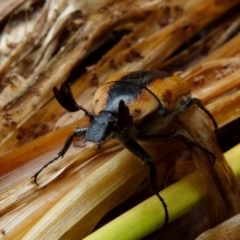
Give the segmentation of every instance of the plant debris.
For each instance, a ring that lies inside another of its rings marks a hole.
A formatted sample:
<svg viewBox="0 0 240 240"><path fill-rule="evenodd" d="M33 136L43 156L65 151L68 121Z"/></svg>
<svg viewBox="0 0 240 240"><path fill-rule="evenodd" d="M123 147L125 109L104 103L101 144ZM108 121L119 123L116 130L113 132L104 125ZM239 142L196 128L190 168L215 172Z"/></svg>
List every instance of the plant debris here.
<svg viewBox="0 0 240 240"><path fill-rule="evenodd" d="M240 118L240 67L239 0L230 1L198 0L190 1L134 0L130 2L126 0L111 1L107 0L93 1L59 1L11 0L3 2L0 12L0 114L1 118L0 131L0 181L0 229L1 235L10 239L64 239L69 238L74 239L98 237L93 239L106 239L106 235L115 233L124 234L123 239L127 239L127 235L142 238L155 231L156 239L179 239L187 232L191 233L185 240L196 238L204 231L209 229L209 219L212 226L217 224L238 213L239 209L236 183L233 176L239 181L239 144L225 154L229 167L216 142L211 123L205 119L201 110L192 109L180 118L175 128L212 150L217 158L215 164L209 164L204 154L193 148L191 158L188 149L176 142L150 143L145 146L151 154L158 168L159 186L168 185L161 193L170 208L171 228L171 235L168 226L159 229L163 219L161 205L151 198L117 218L127 208L122 209L120 203L128 205L130 195L136 205L140 202L137 193L144 186L143 181L147 175L146 169L126 150L114 141L107 141L98 149L91 143L72 145L65 157L43 171L39 179L41 183L40 187L33 185L31 177L35 171L59 152L66 138L76 126L86 126L88 121L81 112L74 113L65 112L53 97L52 88L66 81L70 82L76 102L92 112L92 95L107 77L124 72L152 69L166 70L172 74L178 74L191 84L193 97L199 98L217 121L219 128L226 127L230 128L232 122ZM91 234L96 225L108 212L110 223ZM204 200L212 204L204 214L192 211L203 206ZM227 228L220 224L212 233L212 240ZM132 221L145 219L129 228L130 224L126 219L122 222L126 213ZM227 236L234 236L234 227L228 227ZM190 227L186 224L186 219L200 223ZM107 42L114 34L118 36L112 45ZM111 223L120 223L120 228L112 230ZM236 142L240 135L236 128L234 137ZM230 224L237 226L237 214ZM141 205L148 216L142 215ZM113 210L118 205L121 213ZM226 131L224 138L229 139ZM143 193L148 192L147 186ZM197 174L191 172L197 169ZM107 227L111 227L110 234Z"/></svg>

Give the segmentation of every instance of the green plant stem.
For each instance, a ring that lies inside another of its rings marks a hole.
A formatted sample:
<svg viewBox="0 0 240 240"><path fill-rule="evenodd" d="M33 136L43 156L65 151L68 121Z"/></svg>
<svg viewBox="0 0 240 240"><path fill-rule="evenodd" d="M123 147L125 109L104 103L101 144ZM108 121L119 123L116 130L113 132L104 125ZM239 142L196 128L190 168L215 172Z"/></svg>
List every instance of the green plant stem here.
<svg viewBox="0 0 240 240"><path fill-rule="evenodd" d="M116 239L121 240L140 239L161 227L164 222L164 212L160 205L159 201L156 196L153 196L107 224L85 238L85 240L112 240ZM170 217L170 222L191 211L198 206L200 202L204 200L205 190L201 180L197 172L194 172L181 180L160 192L161 195L167 204ZM240 144L239 144L227 152L225 156L232 169L237 180L240 180L240 163L239 159L240 153Z"/></svg>

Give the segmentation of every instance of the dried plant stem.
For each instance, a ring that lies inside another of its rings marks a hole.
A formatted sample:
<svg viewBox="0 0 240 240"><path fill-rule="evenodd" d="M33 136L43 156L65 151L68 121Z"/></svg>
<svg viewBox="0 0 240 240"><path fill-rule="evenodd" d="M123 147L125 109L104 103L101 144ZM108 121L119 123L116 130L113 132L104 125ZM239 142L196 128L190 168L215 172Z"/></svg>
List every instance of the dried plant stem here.
<svg viewBox="0 0 240 240"><path fill-rule="evenodd" d="M122 184L131 179L131 176L138 175L138 180L132 185L136 187L140 180L141 182L146 176L146 169L137 167L139 165L138 161L131 161L129 158L129 152L125 150L116 155L112 160L107 162L94 171L94 172L87 177L60 200L57 204L53 206L47 214L41 219L38 222L22 239L48 239L50 238L57 239L62 235L81 219L86 225L86 221L85 217L99 205L103 206L102 203L115 191L120 188ZM127 174L127 173L131 167L131 175ZM117 181L113 181L117 175L118 177ZM63 217L66 221L61 221ZM122 168L118 168L120 164ZM128 164L132 164L132 167ZM97 195L96 193L102 193Z"/></svg>
<svg viewBox="0 0 240 240"><path fill-rule="evenodd" d="M235 89L240 85L240 81L239 76L240 70L237 70L225 78L224 76L221 80L218 80L218 84L215 83L217 82L209 83L207 87L203 89L200 89L194 93L198 96L202 96L201 97L205 103L206 102L210 101L210 100L220 96L224 94L222 93L228 92Z"/></svg>
<svg viewBox="0 0 240 240"><path fill-rule="evenodd" d="M226 96L223 96L215 101L207 105L208 110L209 110L216 120L218 124L219 128L220 127L227 124L228 123L235 120L240 117L240 109L239 105L240 99L240 91L238 91L236 92Z"/></svg>
<svg viewBox="0 0 240 240"><path fill-rule="evenodd" d="M147 69L162 69L173 73L179 70L185 71L182 75L192 86L192 96L199 98L216 119L219 127L240 117L240 87L239 34L239 14L233 6L239 7L240 0L229 1L203 0L151 0L120 0L116 1L104 0L48 0L44 1L32 0L9 0L0 11L1 30L0 43L0 136L0 238L19 240L24 239L93 239L140 239L162 226L164 217L163 209L158 199L154 196L87 237L104 215L131 195L146 177L148 169L140 164L132 154L115 141L107 141L98 149L88 141L84 147L79 147L75 141L65 156L47 167L38 177L40 187L34 184L31 177L43 164L54 158L68 136L76 126L85 126L89 124L89 118L83 118L82 112L72 113L66 112L53 97L51 89L66 80L72 83L73 94L79 104L92 111L92 96L96 90L108 76L125 71L133 71ZM217 146L211 127L211 123L207 122L206 126L197 124L200 117L178 117L171 130L179 132L209 149L218 157L214 165L209 165L204 154L194 148L192 152L193 161L189 158L190 154L185 145L175 141L160 143L153 142L144 144L144 148L152 157L158 168L159 187L172 169L174 179L180 179L195 168L194 162L201 169L162 191L161 194L167 203L171 222L200 205L209 197L214 206L209 209L210 221L214 224L238 212L239 199L236 193L236 184L231 171ZM240 178L240 144L226 154L238 181ZM94 49L102 51L100 46L115 35L117 43L103 55ZM206 129L210 132L201 139L201 135ZM52 133L42 136L53 129Z"/></svg>
<svg viewBox="0 0 240 240"><path fill-rule="evenodd" d="M140 239L159 228L163 223L164 213L159 206L160 205L158 200L155 196L148 199L122 215L112 221L85 238L87 240L105 240L106 238L111 239L122 239L126 240L135 239ZM199 173L195 172L160 192L167 203L170 216L170 222L189 212L198 206L200 202L202 202L206 193L202 181L199 176ZM240 163L239 159L240 151L240 145L238 145L226 153L225 156L232 169L237 180L240 180Z"/></svg>
<svg viewBox="0 0 240 240"><path fill-rule="evenodd" d="M0 19L0 21L1 21L16 8L24 2L25 0L12 0L8 1L1 1Z"/></svg>
<svg viewBox="0 0 240 240"><path fill-rule="evenodd" d="M235 216L222 223L216 227L212 229L210 229L200 235L196 240L209 240L224 239L222 238L229 239L237 239L239 238L240 218L240 214L239 214Z"/></svg>
<svg viewBox="0 0 240 240"><path fill-rule="evenodd" d="M211 61L217 59L226 58L230 57L235 56L240 53L240 47L238 43L239 43L240 39L240 33L230 40L220 48L210 55L205 58L204 61L205 62Z"/></svg>
<svg viewBox="0 0 240 240"><path fill-rule="evenodd" d="M183 130L184 130L183 134L193 141L196 142L207 149L214 154L215 158L214 164L211 163L212 159L197 148L192 148L191 151L194 162L197 167L207 192L207 213L210 226L214 226L240 212L240 202L238 186L231 169L227 163L218 145L217 140L212 130L211 122L209 120L196 106L193 106L188 112L180 115L179 120Z"/></svg>
<svg viewBox="0 0 240 240"><path fill-rule="evenodd" d="M138 6L138 11L134 9L130 11L128 5L120 1L113 7L117 7L120 14L114 20L111 12L105 11L94 14L89 18L87 23L79 30L82 34L77 33L71 38L63 49L56 54L46 67L45 72L36 76L29 81L29 89L33 87L39 90L38 96L33 95L31 91L23 90L10 104L6 106L0 114L4 114L5 110L9 113L17 124L17 128L20 127L40 109L43 105L47 103L52 96L51 91L52 87L63 81L68 77L74 66L85 58L89 53L96 39L103 36L108 31L122 22L127 20L134 19L142 14L152 11L160 4L158 1L145 2L135 1ZM108 62L97 72L101 72L99 82L101 82L108 76L116 72L135 70L150 68L157 68L160 64L180 46L190 38L196 34L199 30L218 17L224 12L239 2L225 2L223 5L214 3L216 1L202 1L198 0L191 10L175 21L171 24L147 37L143 41L131 46L112 59L120 64L117 70L113 69ZM8 142L7 145L11 144L16 128L4 128L0 126L0 143ZM131 55L136 55L140 56L131 60ZM89 81L86 87L90 85L91 81ZM91 77L86 80L92 80Z"/></svg>

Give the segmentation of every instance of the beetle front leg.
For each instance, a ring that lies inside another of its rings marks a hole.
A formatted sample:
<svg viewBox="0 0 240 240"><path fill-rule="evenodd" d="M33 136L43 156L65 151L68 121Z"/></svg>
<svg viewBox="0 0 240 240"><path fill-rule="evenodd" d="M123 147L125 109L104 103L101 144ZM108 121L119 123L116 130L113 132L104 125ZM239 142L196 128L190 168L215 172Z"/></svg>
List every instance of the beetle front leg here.
<svg viewBox="0 0 240 240"><path fill-rule="evenodd" d="M169 217L167 206L164 200L160 195L158 191L157 182L157 170L153 162L151 157L149 155L134 139L129 138L121 141L124 146L131 152L140 159L143 163L149 167L149 173L150 185L153 190L155 194L159 199L163 206L165 214L165 220L164 225L166 225L168 223Z"/></svg>
<svg viewBox="0 0 240 240"><path fill-rule="evenodd" d="M63 147L59 153L55 157L40 168L32 177L35 184L38 185L37 180L38 175L42 172L43 168L44 169L52 163L57 160L61 157L63 157L69 148L74 138L79 137L80 137L84 136L88 128L77 128L67 139Z"/></svg>

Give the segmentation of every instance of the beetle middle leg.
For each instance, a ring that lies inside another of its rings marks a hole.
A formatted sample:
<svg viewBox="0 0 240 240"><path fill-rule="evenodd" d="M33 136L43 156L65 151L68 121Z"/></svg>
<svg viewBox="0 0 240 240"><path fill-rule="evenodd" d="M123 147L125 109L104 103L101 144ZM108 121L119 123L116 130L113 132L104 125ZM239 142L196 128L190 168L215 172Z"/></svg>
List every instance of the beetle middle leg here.
<svg viewBox="0 0 240 240"><path fill-rule="evenodd" d="M152 142L150 141L161 141L172 140L176 140L181 142L187 146L188 148L191 147L196 147L202 150L206 155L211 157L212 158L212 162L214 163L216 158L214 154L199 144L193 141L192 141L183 135L178 133L169 133L171 134L166 134L148 135L141 135L136 138L140 141Z"/></svg>
<svg viewBox="0 0 240 240"><path fill-rule="evenodd" d="M59 153L51 160L41 167L32 177L35 184L38 185L37 180L38 175L42 172L42 170L49 166L51 164L55 161L59 159L61 157L63 157L69 148L74 138L79 137L80 137L84 136L87 130L87 128L76 128L73 133L69 136L65 142L64 146L63 147Z"/></svg>
<svg viewBox="0 0 240 240"><path fill-rule="evenodd" d="M124 146L131 152L140 159L143 163L149 167L149 175L150 185L153 190L155 194L158 198L162 204L164 209L165 217L164 225L166 225L168 223L169 217L167 206L164 200L160 195L158 191L157 182L157 171L156 167L153 162L152 159L146 151L133 139L129 137L126 138L128 139L122 139L121 141Z"/></svg>

